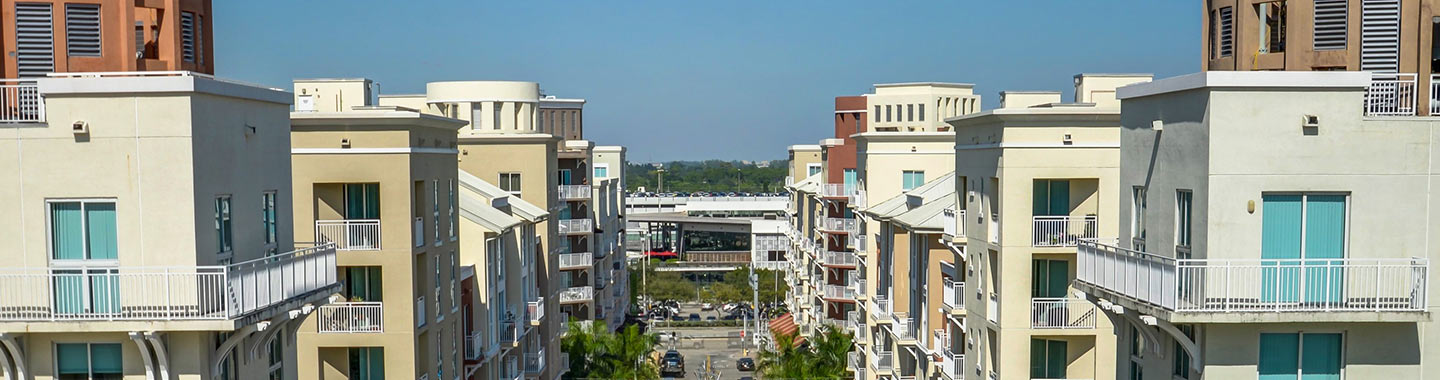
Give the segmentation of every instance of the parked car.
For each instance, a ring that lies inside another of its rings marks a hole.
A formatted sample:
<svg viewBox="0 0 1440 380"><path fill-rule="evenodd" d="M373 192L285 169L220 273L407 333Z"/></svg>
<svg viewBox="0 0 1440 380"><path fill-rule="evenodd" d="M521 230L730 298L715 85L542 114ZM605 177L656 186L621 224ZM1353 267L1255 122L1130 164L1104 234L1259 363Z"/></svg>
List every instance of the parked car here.
<svg viewBox="0 0 1440 380"><path fill-rule="evenodd" d="M740 371L755 371L755 363L753 359L746 357L737 360L736 364L736 368Z"/></svg>
<svg viewBox="0 0 1440 380"><path fill-rule="evenodd" d="M701 308L701 310L705 311L714 310L715 308L714 304L710 303L702 303Z"/></svg>
<svg viewBox="0 0 1440 380"><path fill-rule="evenodd" d="M690 321L700 321L701 319L700 315L697 313L693 313L689 314L688 319Z"/></svg>
<svg viewBox="0 0 1440 380"><path fill-rule="evenodd" d="M707 316L706 319L708 321L713 321L717 320L716 316L712 316Z"/></svg>
<svg viewBox="0 0 1440 380"><path fill-rule="evenodd" d="M662 376L669 374L683 376L685 371L684 364L684 357L677 351L672 349L667 351L662 358L661 362L660 371Z"/></svg>

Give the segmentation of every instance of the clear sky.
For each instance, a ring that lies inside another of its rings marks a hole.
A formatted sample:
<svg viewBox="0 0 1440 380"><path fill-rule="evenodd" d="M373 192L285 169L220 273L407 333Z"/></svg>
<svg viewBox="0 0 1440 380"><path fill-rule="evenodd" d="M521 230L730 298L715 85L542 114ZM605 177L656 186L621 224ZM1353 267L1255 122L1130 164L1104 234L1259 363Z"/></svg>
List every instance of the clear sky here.
<svg viewBox="0 0 1440 380"><path fill-rule="evenodd" d="M426 82L444 80L521 80L538 82L548 95L585 98L586 138L600 144L626 145L631 161L784 158L786 145L812 144L833 133L833 97L868 93L873 83L927 81L974 83L986 109L996 106L1000 90L1057 90L1070 97L1072 75L1083 72L1144 72L1166 77L1199 71L1200 5L1191 1L1159 0L1051 1L1047 0L955 1L588 1L584 2L440 0L214 0L217 75L289 88L291 79L311 77L367 77L378 81L382 93L420 93Z"/></svg>

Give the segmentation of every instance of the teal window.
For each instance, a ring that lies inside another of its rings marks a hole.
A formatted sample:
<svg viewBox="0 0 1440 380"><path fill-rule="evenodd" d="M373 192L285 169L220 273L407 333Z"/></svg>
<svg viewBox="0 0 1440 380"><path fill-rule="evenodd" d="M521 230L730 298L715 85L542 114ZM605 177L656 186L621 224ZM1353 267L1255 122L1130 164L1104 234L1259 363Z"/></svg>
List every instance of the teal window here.
<svg viewBox="0 0 1440 380"><path fill-rule="evenodd" d="M1067 353L1067 342L1058 340L1035 339L1031 338L1031 378L1044 379L1066 379Z"/></svg>
<svg viewBox="0 0 1440 380"><path fill-rule="evenodd" d="M1337 333L1261 333L1260 338L1258 369L1260 380L1339 380L1340 376L1343 339L1342 335Z"/></svg>
<svg viewBox="0 0 1440 380"><path fill-rule="evenodd" d="M571 170L567 169L560 169L558 175L560 185L572 185L573 179Z"/></svg>
<svg viewBox="0 0 1440 380"><path fill-rule="evenodd" d="M56 345L55 350L58 379L67 380L100 380L119 379L123 378L123 363L121 343L62 343Z"/></svg>
<svg viewBox="0 0 1440 380"><path fill-rule="evenodd" d="M49 202L50 211L51 257L55 261L76 260L117 260L117 241L115 203L111 201L92 202L81 201L79 202Z"/></svg>
<svg viewBox="0 0 1440 380"><path fill-rule="evenodd" d="M1070 212L1070 182L1066 180L1050 180L1038 179L1033 181L1032 208L1033 216L1068 216Z"/></svg>
<svg viewBox="0 0 1440 380"><path fill-rule="evenodd" d="M262 227L265 245L274 245L277 241L276 191L267 191L262 194Z"/></svg>
<svg viewBox="0 0 1440 380"><path fill-rule="evenodd" d="M348 378L352 380L384 380L384 351L383 347L353 347L348 349L349 363L349 374Z"/></svg>
<svg viewBox="0 0 1440 380"><path fill-rule="evenodd" d="M1190 247L1192 232L1193 193L1188 190L1177 190L1176 195L1176 230L1175 245L1178 247Z"/></svg>
<svg viewBox="0 0 1440 380"><path fill-rule="evenodd" d="M810 164L807 166L807 170L808 176L812 176L821 172L823 167L819 164Z"/></svg>
<svg viewBox="0 0 1440 380"><path fill-rule="evenodd" d="M231 207L231 197L227 195L223 195L215 197L215 226L217 234L217 251L221 253L229 253L233 251L233 235Z"/></svg>
<svg viewBox="0 0 1440 380"><path fill-rule="evenodd" d="M908 191L924 184L925 180L924 171L904 170L906 171L902 171L902 190Z"/></svg>
<svg viewBox="0 0 1440 380"><path fill-rule="evenodd" d="M854 193L857 189L858 178L856 169L852 168L845 168L843 171L843 184L846 194Z"/></svg>
<svg viewBox="0 0 1440 380"><path fill-rule="evenodd" d="M1338 303L1343 300L1344 267L1347 209L1345 195L1296 194L1266 194L1261 197L1263 202L1261 267L1262 282L1261 297L1263 302L1299 303L1318 305Z"/></svg>
<svg viewBox="0 0 1440 380"><path fill-rule="evenodd" d="M345 185L345 191L346 219L379 219L380 215L380 192L378 183L351 183Z"/></svg>
<svg viewBox="0 0 1440 380"><path fill-rule="evenodd" d="M599 178L609 178L608 171L608 166L601 166L597 165L594 169L594 177Z"/></svg>
<svg viewBox="0 0 1440 380"><path fill-rule="evenodd" d="M376 302L383 301L383 285L382 268L378 266L348 266L341 267L344 278L344 294L350 302Z"/></svg>
<svg viewBox="0 0 1440 380"><path fill-rule="evenodd" d="M1069 280L1069 262L1062 260L1037 259L1032 261L1032 298L1059 298L1066 297Z"/></svg>

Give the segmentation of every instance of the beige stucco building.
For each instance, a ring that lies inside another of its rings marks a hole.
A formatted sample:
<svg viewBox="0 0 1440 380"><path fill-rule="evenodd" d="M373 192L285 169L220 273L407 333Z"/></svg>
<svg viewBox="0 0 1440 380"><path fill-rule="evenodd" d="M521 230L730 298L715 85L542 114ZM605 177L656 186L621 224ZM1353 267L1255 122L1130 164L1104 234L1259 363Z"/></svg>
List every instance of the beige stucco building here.
<svg viewBox="0 0 1440 380"><path fill-rule="evenodd" d="M31 87L36 97L17 101L34 106L51 122L0 125L0 196L11 201L0 203L0 254L7 258L0 290L0 375L7 379L124 378L237 379L300 378L293 342L303 319L310 318L340 287L336 271L336 245L297 243L291 215L295 197L291 185L289 93L190 73L133 73L41 78Z"/></svg>

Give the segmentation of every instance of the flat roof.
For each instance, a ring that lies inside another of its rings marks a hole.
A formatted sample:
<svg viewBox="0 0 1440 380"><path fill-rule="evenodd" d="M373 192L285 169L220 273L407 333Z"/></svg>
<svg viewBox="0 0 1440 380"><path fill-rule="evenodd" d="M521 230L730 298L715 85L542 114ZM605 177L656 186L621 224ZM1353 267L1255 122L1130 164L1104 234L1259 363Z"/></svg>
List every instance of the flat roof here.
<svg viewBox="0 0 1440 380"><path fill-rule="evenodd" d="M811 151L809 150L817 151L822 148L818 145L810 145L806 144L804 145L792 145L788 147L789 150L794 151Z"/></svg>
<svg viewBox="0 0 1440 380"><path fill-rule="evenodd" d="M1350 71L1307 72L1299 71L1207 71L1123 86L1116 90L1117 99L1128 99L1190 90L1207 87L1216 88L1249 89L1284 88L1363 88L1369 85L1373 74L1369 72Z"/></svg>
<svg viewBox="0 0 1440 380"><path fill-rule="evenodd" d="M877 88L894 87L925 86L944 87L967 88L973 88L975 84L967 83L943 82L900 82L898 83L884 83L874 84L873 86Z"/></svg>
<svg viewBox="0 0 1440 380"><path fill-rule="evenodd" d="M218 78L206 74L187 72L117 72L113 73L58 73L36 80L38 93L45 95L152 94L169 93L197 93L283 104L293 104L294 97L292 93L282 89Z"/></svg>

